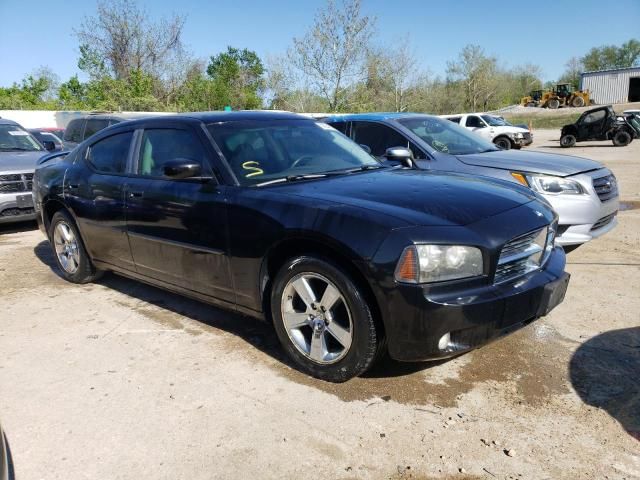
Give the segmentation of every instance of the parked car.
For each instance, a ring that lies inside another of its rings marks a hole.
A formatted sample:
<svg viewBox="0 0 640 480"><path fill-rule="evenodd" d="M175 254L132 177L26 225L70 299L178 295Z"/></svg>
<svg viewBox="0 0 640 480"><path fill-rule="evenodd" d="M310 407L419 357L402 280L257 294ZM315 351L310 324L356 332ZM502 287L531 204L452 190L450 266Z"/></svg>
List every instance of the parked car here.
<svg viewBox="0 0 640 480"><path fill-rule="evenodd" d="M66 149L62 140L54 134L50 132L44 131L40 129L28 129L28 132L32 134L48 151L61 151Z"/></svg>
<svg viewBox="0 0 640 480"><path fill-rule="evenodd" d="M52 133L62 140L64 136L65 129L64 128L56 127L42 127L38 130L45 132Z"/></svg>
<svg viewBox="0 0 640 480"><path fill-rule="evenodd" d="M11 463L9 450L4 433L0 423L0 480L13 480L13 467Z"/></svg>
<svg viewBox="0 0 640 480"><path fill-rule="evenodd" d="M33 174L37 160L47 152L39 142L27 131L14 121L0 118L0 223L18 222L35 219L32 195L32 182Z"/></svg>
<svg viewBox="0 0 640 480"><path fill-rule="evenodd" d="M535 152L513 151L502 151L494 145L454 123L434 116L419 114L356 114L325 118L326 122L352 138L356 143L367 145L377 158L394 160L387 150L394 147L408 147L411 160L417 168L429 170L456 172L493 177L528 186L549 202L559 215L558 236L555 241L568 251L613 229L617 223L616 216L619 206L617 182L613 173L598 162L582 158Z"/></svg>
<svg viewBox="0 0 640 480"><path fill-rule="evenodd" d="M68 123L64 131L64 135L62 139L68 149L72 149L80 143L95 133L109 126L124 121L143 117L139 114L121 114L99 113L95 113L73 119Z"/></svg>
<svg viewBox="0 0 640 480"><path fill-rule="evenodd" d="M501 149L506 150L513 148L519 149L532 143L533 139L531 132L528 129L521 126L514 126L503 118L495 115L479 113L477 114L447 115L441 116L475 133L492 142Z"/></svg>
<svg viewBox="0 0 640 480"><path fill-rule="evenodd" d="M608 140L612 141L615 146L626 146L635 138L640 136L640 131L636 131L634 126L631 122L633 115L628 115L618 116L610 105L595 108L584 112L575 123L563 126L561 132L560 145L565 148L574 146L576 142L589 141L603 141Z"/></svg>
<svg viewBox="0 0 640 480"><path fill-rule="evenodd" d="M330 381L344 381L366 371L385 350L395 359L409 361L442 358L465 352L548 313L562 301L568 282L564 252L553 244L558 219L552 209L528 188L496 180L384 166L357 145L327 125L302 116L271 112L214 112L138 120L119 124L101 131L67 155L39 164L33 181L39 224L51 243L57 263L64 278L77 284L92 281L105 269L258 318L272 318L280 342L295 365L311 375Z"/></svg>

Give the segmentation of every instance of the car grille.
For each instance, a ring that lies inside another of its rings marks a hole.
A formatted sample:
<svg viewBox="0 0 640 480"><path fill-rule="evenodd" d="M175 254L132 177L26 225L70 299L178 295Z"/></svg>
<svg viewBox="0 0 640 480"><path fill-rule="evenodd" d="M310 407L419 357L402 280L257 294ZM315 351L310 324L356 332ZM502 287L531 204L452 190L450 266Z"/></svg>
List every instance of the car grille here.
<svg viewBox="0 0 640 480"><path fill-rule="evenodd" d="M617 212L615 212L611 214L601 218L592 226L591 231L593 231L601 228L607 225L613 221L617 214Z"/></svg>
<svg viewBox="0 0 640 480"><path fill-rule="evenodd" d="M32 189L32 185L33 173L24 173L22 174L12 174L0 175L0 193L9 193L30 192Z"/></svg>
<svg viewBox="0 0 640 480"><path fill-rule="evenodd" d="M615 176L613 174L593 179L593 185L596 193L602 202L618 196L618 189L617 182Z"/></svg>
<svg viewBox="0 0 640 480"><path fill-rule="evenodd" d="M555 233L555 229L546 227L525 234L517 237L505 244L501 250L494 278L494 284L503 283L526 274L541 267L544 263L553 246L553 241Z"/></svg>
<svg viewBox="0 0 640 480"><path fill-rule="evenodd" d="M35 209L31 207L29 208L11 208L3 210L0 213L0 218L5 217L11 217L23 215L31 214L35 213Z"/></svg>

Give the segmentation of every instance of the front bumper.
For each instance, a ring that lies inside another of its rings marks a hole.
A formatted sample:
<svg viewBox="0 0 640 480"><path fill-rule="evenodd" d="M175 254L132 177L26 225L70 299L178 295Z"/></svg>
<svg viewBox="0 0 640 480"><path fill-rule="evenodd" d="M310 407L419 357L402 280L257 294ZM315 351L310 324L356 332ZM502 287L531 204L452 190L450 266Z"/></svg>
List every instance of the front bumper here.
<svg viewBox="0 0 640 480"><path fill-rule="evenodd" d="M0 224L7 223L15 223L25 221L30 221L36 218L31 192L18 192L20 193L0 194Z"/></svg>
<svg viewBox="0 0 640 480"><path fill-rule="evenodd" d="M533 141L533 135L529 135L522 138L518 138L512 137L511 139L517 147L522 147L530 145Z"/></svg>
<svg viewBox="0 0 640 480"><path fill-rule="evenodd" d="M391 328L387 328L388 348L391 357L400 361L415 361L445 358L476 348L496 338L513 331L548 313L563 300L570 275L564 272L566 258L562 248L555 248L543 269L538 270L504 284L483 286L470 289L457 289L447 286L399 285L389 300L388 309L393 315ZM444 349L439 347L439 340L448 332L451 340Z"/></svg>

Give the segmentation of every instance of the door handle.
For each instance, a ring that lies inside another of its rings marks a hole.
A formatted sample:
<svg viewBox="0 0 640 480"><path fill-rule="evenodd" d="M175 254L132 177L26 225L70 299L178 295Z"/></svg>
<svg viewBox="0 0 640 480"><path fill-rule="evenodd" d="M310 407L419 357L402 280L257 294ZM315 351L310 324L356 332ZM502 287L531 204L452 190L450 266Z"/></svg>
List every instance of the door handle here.
<svg viewBox="0 0 640 480"><path fill-rule="evenodd" d="M128 194L129 198L142 198L143 196L143 192L137 191L130 191Z"/></svg>

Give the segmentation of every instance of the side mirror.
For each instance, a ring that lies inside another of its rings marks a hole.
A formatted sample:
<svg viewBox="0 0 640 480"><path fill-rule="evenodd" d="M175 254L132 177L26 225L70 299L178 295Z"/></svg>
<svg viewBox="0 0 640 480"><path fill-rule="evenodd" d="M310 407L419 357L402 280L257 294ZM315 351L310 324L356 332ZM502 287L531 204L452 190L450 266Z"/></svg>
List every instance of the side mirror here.
<svg viewBox="0 0 640 480"><path fill-rule="evenodd" d="M410 149L403 147L389 147L385 152L384 156L387 160L399 162L402 165L409 168L414 168L413 155Z"/></svg>
<svg viewBox="0 0 640 480"><path fill-rule="evenodd" d="M46 140L44 140L41 142L47 151L54 151L56 150L56 146L54 141Z"/></svg>
<svg viewBox="0 0 640 480"><path fill-rule="evenodd" d="M364 144L359 144L359 146L369 154L371 154L372 150L371 149L368 145Z"/></svg>
<svg viewBox="0 0 640 480"><path fill-rule="evenodd" d="M163 167L163 174L167 177L174 179L182 179L194 177L200 177L202 169L200 164L193 160L184 158L177 158L166 163Z"/></svg>

